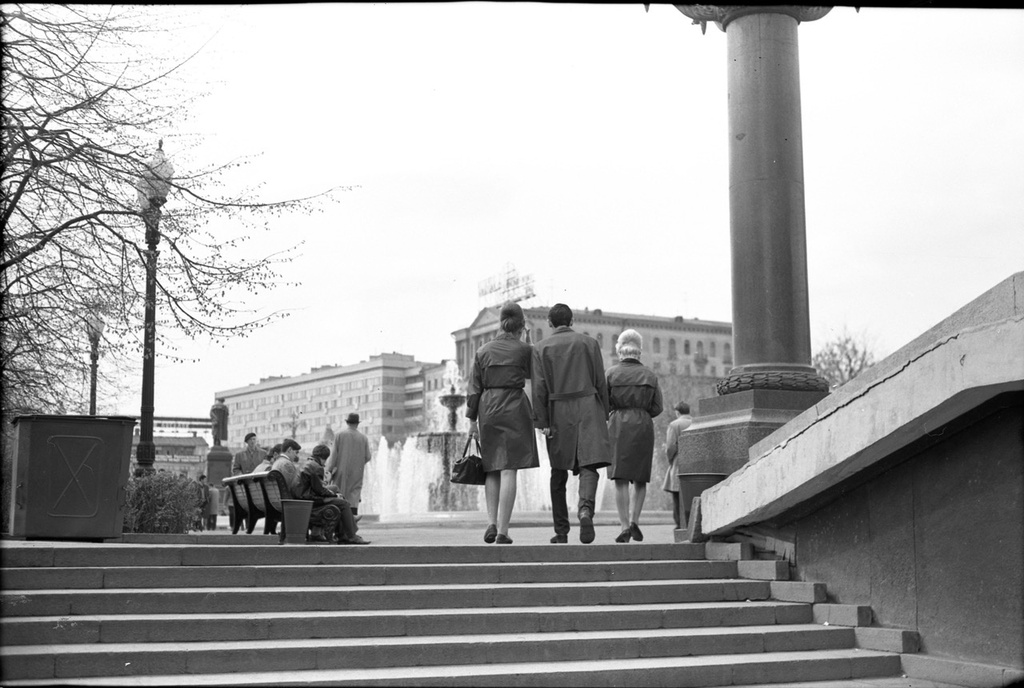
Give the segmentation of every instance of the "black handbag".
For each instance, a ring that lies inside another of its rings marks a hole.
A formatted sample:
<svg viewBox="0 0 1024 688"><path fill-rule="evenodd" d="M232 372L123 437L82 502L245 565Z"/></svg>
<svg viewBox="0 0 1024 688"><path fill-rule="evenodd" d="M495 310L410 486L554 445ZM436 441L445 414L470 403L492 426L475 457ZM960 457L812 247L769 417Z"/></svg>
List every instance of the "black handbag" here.
<svg viewBox="0 0 1024 688"><path fill-rule="evenodd" d="M454 462L451 468L451 482L460 484L479 485L485 484L485 473L482 462L479 444L476 437L470 436L464 448L463 456Z"/></svg>

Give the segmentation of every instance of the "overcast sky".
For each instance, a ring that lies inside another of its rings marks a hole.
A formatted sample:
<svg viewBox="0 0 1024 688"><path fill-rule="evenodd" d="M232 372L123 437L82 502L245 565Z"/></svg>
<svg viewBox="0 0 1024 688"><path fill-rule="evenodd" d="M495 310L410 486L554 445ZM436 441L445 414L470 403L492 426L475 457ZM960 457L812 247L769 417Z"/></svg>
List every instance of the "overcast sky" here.
<svg viewBox="0 0 1024 688"><path fill-rule="evenodd" d="M180 8L195 19L194 44L213 38L189 67L210 92L164 146L173 157L175 134L202 134L206 142L198 152L208 163L257 152L248 172L267 198L302 196L336 185L356 185L317 215L277 218L248 248L268 253L305 241L286 274L300 286L276 289L249 305L263 313L288 308L292 316L252 337L220 345L201 340L179 342L179 354L198 363L157 363L156 415L206 416L216 391L247 385L269 375L296 375L325 364L351 364L393 350L430 362L455 356L451 332L469 324L481 306L477 285L510 263L537 282L537 304L730 321L726 35L711 24L705 34L672 6L499 3L340 4ZM844 328L868 336L878 354L890 353L1024 265L1024 12L1015 10L839 8L799 28L811 330L814 349ZM132 377L100 410L136 415L141 381Z"/></svg>

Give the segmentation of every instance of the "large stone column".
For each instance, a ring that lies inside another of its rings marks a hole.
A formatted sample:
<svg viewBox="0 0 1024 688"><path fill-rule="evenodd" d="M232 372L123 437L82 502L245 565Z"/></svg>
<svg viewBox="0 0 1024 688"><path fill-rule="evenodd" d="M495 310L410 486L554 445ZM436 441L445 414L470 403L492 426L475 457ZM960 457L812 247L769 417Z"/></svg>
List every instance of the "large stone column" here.
<svg viewBox="0 0 1024 688"><path fill-rule="evenodd" d="M730 474L747 463L748 448L824 397L829 387L811 365L798 52L797 24L825 16L830 7L675 5L703 29L711 21L726 33L728 60L728 94L733 328L735 365L717 386L718 397L699 400L693 426L680 437L680 472Z"/></svg>

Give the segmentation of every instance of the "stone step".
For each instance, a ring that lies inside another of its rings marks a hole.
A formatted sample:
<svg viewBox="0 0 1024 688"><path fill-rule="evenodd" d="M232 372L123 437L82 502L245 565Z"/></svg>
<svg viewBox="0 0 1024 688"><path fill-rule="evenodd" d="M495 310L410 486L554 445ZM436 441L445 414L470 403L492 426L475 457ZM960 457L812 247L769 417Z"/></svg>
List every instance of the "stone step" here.
<svg viewBox="0 0 1024 688"><path fill-rule="evenodd" d="M0 617L119 614L203 613L261 611L322 611L326 610L448 608L575 605L588 604L640 604L769 599L770 581L735 579L709 579L704 580L658 580L557 583L507 584L496 587L492 584L323 586L313 591L307 587L284 586L274 587L257 586L241 589L207 587L150 589L141 594L138 590L55 590L5 591L0 594Z"/></svg>
<svg viewBox="0 0 1024 688"><path fill-rule="evenodd" d="M811 605L767 600L755 601L654 604L518 607L496 607L477 609L401 609L356 611L264 612L187 614L140 614L0 618L0 637L5 645L60 645L82 643L173 642L298 639L342 637L356 629L361 637L450 635L476 633L525 633L638 629L755 626L813 623Z"/></svg>
<svg viewBox="0 0 1024 688"><path fill-rule="evenodd" d="M510 583L682 579L737 578L736 561L648 561L528 562L500 562L461 564L342 564L271 566L180 566L4 568L0 586L3 590L84 589L214 587L322 586L326 582L335 585L362 585L476 583L506 584Z"/></svg>
<svg viewBox="0 0 1024 688"><path fill-rule="evenodd" d="M567 661L485 662L504 658L496 654L481 656L481 647L470 645L477 664L367 668L320 668L303 670L280 666L268 671L253 669L235 672L216 667L216 673L159 673L159 667L126 665L119 675L83 678L74 670L67 678L5 679L5 686L52 684L56 679L66 685L240 685L373 686L558 686L562 687L643 686L722 686L807 681L842 681L864 677L898 675L900 668L899 655L853 649L688 656L652 657L639 656L644 649L642 644L630 641L621 646L636 654L620 651L615 658L572 659ZM557 650L559 643L547 643L541 647ZM60 654L49 658L55 669Z"/></svg>
<svg viewBox="0 0 1024 688"><path fill-rule="evenodd" d="M34 543L11 543L0 540L0 554L5 568L47 567L190 566L243 566L257 564L271 566L306 565L339 565L434 564L528 562L647 561L704 560L704 544L632 544L519 546L471 545L364 546L312 545L203 545L114 544Z"/></svg>
<svg viewBox="0 0 1024 688"><path fill-rule="evenodd" d="M166 675L258 670L377 669L399 666L456 666L498 657L505 664L536 661L561 662L569 661L791 652L853 648L854 636L852 628L811 625L760 626L531 633L469 634L408 637L344 638L323 638L312 644L308 639L283 639L177 643L123 643L23 646L0 648L4 679L49 678L162 674Z"/></svg>

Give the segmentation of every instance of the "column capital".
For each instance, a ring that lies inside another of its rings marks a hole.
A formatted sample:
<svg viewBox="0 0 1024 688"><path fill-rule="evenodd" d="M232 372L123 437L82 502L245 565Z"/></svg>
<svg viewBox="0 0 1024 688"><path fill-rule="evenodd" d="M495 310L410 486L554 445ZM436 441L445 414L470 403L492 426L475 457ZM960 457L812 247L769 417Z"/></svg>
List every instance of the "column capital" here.
<svg viewBox="0 0 1024 688"><path fill-rule="evenodd" d="M788 15L800 22L813 21L823 17L833 8L829 6L770 5L675 5L675 7L686 16L692 19L694 25L699 24L703 34L706 30L706 22L714 22L720 30L725 31L728 23L740 17L757 13L776 13Z"/></svg>

